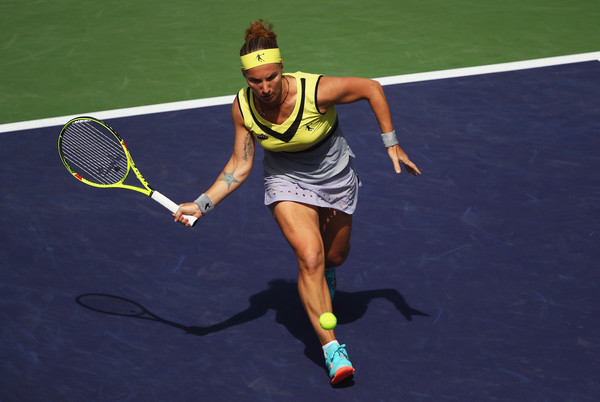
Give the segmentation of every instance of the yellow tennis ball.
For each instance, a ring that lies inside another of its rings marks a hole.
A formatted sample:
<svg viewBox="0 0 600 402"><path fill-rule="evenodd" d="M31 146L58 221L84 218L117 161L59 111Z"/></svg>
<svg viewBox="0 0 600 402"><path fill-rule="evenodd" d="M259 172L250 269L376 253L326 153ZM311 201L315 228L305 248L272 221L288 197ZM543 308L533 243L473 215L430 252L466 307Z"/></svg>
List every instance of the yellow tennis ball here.
<svg viewBox="0 0 600 402"><path fill-rule="evenodd" d="M337 319L336 317L333 313L327 312L321 315L319 319L319 322L322 328L328 330L332 330L337 324Z"/></svg>

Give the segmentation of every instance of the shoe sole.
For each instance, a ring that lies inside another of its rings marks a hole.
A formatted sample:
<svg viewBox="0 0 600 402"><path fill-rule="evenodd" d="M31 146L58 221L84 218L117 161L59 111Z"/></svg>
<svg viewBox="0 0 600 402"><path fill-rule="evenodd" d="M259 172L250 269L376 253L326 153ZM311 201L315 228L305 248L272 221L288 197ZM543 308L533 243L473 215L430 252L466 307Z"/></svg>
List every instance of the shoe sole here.
<svg viewBox="0 0 600 402"><path fill-rule="evenodd" d="M350 377L354 374L355 370L353 367L345 366L340 368L335 372L334 376L331 380L331 384L333 385L338 383Z"/></svg>

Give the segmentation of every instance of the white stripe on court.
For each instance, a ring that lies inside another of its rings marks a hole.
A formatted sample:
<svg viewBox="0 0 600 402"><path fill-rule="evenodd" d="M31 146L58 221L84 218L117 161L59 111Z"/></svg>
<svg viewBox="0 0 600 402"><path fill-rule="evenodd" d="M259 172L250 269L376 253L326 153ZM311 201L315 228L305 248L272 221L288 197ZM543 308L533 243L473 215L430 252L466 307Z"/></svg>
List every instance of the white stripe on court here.
<svg viewBox="0 0 600 402"><path fill-rule="evenodd" d="M600 61L600 52L586 53L522 61L480 66L410 74L387 77L375 78L383 85L390 85L471 76L536 68L591 61ZM5 124L0 125L0 133L2 133L63 125L72 118L80 116L92 116L98 119L105 120L116 118L174 111L230 104L234 101L235 95L225 96L152 105L104 111L83 113L72 115Z"/></svg>
<svg viewBox="0 0 600 402"><path fill-rule="evenodd" d="M576 63L592 61L600 61L600 52L593 52L579 54L538 59L481 66L445 70L430 72L409 74L389 77L385 77L376 79L383 85L389 85L442 79L463 77L477 75L506 72L545 67Z"/></svg>

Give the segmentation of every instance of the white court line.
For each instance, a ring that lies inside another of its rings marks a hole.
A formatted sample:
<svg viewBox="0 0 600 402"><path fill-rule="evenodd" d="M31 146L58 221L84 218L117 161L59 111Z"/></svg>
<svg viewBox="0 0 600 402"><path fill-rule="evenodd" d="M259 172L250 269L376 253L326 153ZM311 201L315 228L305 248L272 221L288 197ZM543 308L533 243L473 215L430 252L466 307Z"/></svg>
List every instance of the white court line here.
<svg viewBox="0 0 600 402"><path fill-rule="evenodd" d="M376 78L382 85L390 85L469 76L512 71L591 61L600 61L600 52L586 53L530 60L497 64L437 71ZM51 118L4 124L0 125L0 133L2 133L63 125L72 118L85 115L105 120L115 118L126 117L205 107L231 104L235 95L225 96L152 105L77 114Z"/></svg>
<svg viewBox="0 0 600 402"><path fill-rule="evenodd" d="M454 78L485 74L505 72L537 68L591 61L600 61L600 52L586 53L530 60L489 65L454 69L430 72L409 74L389 77L385 77L377 79L383 85L390 85L450 78Z"/></svg>

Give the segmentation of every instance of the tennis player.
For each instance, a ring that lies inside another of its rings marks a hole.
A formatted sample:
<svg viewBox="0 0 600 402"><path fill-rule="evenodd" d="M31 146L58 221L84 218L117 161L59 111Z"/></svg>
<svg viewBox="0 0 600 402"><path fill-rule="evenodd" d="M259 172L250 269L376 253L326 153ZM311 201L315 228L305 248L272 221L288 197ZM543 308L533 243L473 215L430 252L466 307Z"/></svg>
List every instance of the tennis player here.
<svg viewBox="0 0 600 402"><path fill-rule="evenodd" d="M335 105L367 100L379 124L384 145L397 173L401 173L401 165L412 175L419 175L420 171L399 146L392 123L388 104L381 86L377 81L361 78L339 78L299 72L284 75L284 65L272 26L259 19L246 30L245 42L240 51L242 73L249 86L240 90L231 108L235 134L234 147L231 157L214 184L193 202L182 204L174 216L176 221L189 224L182 214L192 215L199 218L209 213L227 196L237 189L245 180L252 169L255 143L259 143L264 149L265 202L297 257L299 270L298 289L304 308L321 343L332 385L351 377L355 370L350 362L345 347L338 342L333 330L324 330L319 324L320 314L331 312L335 286L336 268L344 262L349 253L352 222L352 215L356 208L359 182L353 163L354 156L339 126Z"/></svg>

